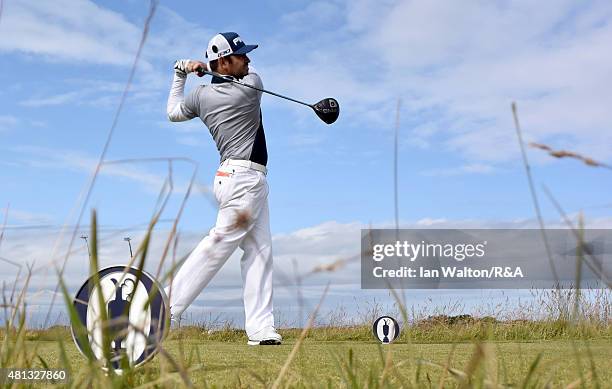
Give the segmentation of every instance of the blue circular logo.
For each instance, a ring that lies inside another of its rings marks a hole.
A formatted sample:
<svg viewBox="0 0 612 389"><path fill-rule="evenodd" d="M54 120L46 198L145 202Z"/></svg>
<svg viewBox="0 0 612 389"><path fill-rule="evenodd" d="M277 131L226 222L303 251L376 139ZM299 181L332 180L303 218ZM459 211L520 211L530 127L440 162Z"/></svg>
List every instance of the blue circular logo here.
<svg viewBox="0 0 612 389"><path fill-rule="evenodd" d="M161 285L148 273L132 267L112 266L99 271L100 288L95 287L93 276L84 283L75 297L73 304L81 324L87 329L89 347L96 359L105 361L102 344L104 330L111 355L111 367L119 373L121 360L126 358L131 366L139 366L152 358L156 353L169 328L168 299ZM84 351L84 346L75 334L74 323L71 327L73 339L82 355L87 355ZM102 320L103 310L106 314L107 321ZM104 306L100 308L100 292Z"/></svg>

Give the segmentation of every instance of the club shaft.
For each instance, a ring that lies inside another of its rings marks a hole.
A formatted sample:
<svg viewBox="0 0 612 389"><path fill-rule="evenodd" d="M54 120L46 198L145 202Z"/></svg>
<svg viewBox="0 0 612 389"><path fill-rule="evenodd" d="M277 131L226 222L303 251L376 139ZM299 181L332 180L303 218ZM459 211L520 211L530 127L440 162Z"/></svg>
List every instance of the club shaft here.
<svg viewBox="0 0 612 389"><path fill-rule="evenodd" d="M234 79L228 76L222 75L218 73L211 71L206 70L199 68L198 70L202 73L221 78L234 83L253 89L266 93L270 94L274 96L298 103L312 108L312 105L280 94L256 87L252 85Z"/></svg>

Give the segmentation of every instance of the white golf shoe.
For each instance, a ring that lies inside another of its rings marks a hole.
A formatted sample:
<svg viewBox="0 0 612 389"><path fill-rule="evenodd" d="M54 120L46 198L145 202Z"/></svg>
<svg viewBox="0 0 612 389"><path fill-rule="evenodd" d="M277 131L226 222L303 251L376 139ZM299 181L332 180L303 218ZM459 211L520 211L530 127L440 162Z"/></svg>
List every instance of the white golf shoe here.
<svg viewBox="0 0 612 389"><path fill-rule="evenodd" d="M247 344L252 346L255 345L280 345L282 341L282 336L276 332L275 327L266 327L255 334L249 338Z"/></svg>

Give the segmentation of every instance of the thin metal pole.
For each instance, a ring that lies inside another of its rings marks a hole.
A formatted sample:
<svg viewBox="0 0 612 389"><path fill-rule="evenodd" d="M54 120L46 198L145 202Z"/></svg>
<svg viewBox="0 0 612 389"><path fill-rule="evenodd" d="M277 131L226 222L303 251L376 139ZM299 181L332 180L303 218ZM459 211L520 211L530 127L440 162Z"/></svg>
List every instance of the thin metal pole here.
<svg viewBox="0 0 612 389"><path fill-rule="evenodd" d="M130 237L125 237L124 240L125 242L126 240L129 246L130 256L131 259L133 256L133 255L131 243L131 239Z"/></svg>
<svg viewBox="0 0 612 389"><path fill-rule="evenodd" d="M82 235L80 238L84 240L86 244L88 252L88 255L91 259L91 254L89 245L88 241L88 237L86 235Z"/></svg>

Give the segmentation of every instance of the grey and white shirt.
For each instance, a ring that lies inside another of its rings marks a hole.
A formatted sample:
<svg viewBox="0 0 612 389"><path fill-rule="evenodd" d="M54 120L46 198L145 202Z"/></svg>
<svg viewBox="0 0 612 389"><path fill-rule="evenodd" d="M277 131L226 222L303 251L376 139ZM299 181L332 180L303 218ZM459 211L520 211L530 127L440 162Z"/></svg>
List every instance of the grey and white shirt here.
<svg viewBox="0 0 612 389"><path fill-rule="evenodd" d="M201 85L193 89L185 98L184 91L186 77L176 71L168 100L167 109L168 116L171 121L184 121L199 117L209 130L215 142L221 157L221 162L227 159L249 160L263 165L267 165L267 150L260 106L262 92L235 84L218 77L213 77L211 85ZM250 67L249 72L241 81L262 89L263 85L260 76Z"/></svg>

